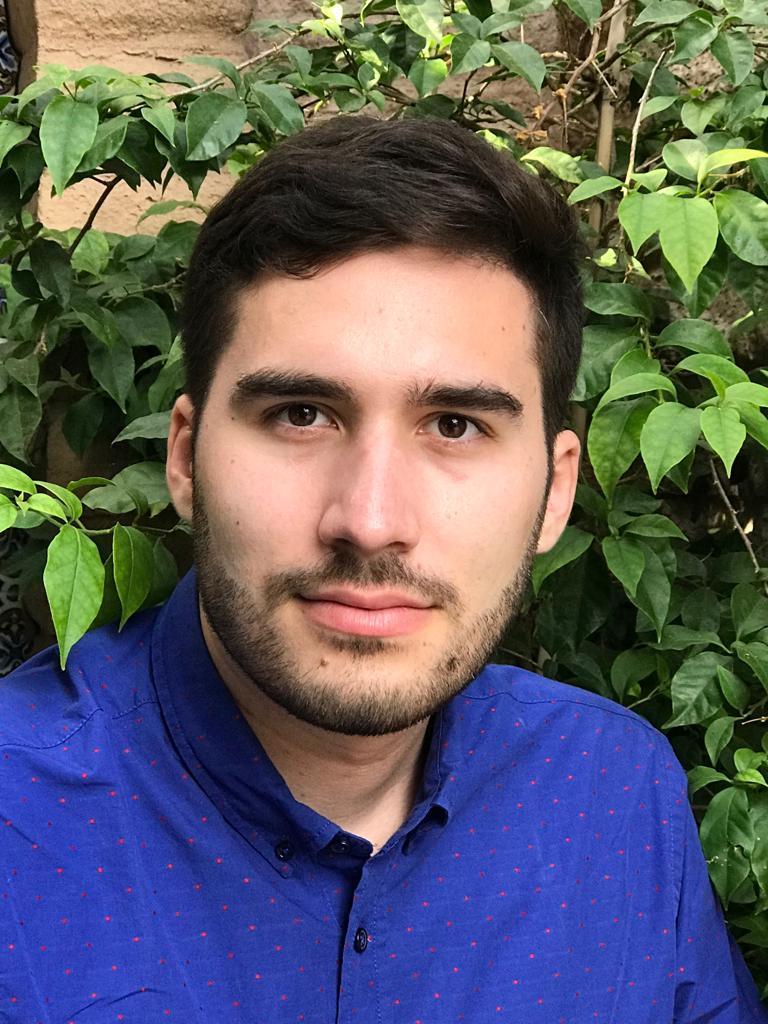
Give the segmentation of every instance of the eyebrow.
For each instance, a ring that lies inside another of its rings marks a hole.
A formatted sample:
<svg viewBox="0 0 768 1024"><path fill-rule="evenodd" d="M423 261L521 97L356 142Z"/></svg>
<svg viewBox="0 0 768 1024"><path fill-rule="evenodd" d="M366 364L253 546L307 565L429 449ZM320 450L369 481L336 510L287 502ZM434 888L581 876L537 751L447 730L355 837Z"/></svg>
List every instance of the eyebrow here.
<svg viewBox="0 0 768 1024"><path fill-rule="evenodd" d="M243 376L236 381L231 397L232 405L238 405L265 398L314 398L358 404L352 387L346 381L303 372L266 368ZM519 419L524 407L518 398L502 388L481 383L473 384L449 384L432 381L425 385L414 384L407 390L409 404L414 407L443 407L451 409L465 409L500 413L512 419Z"/></svg>

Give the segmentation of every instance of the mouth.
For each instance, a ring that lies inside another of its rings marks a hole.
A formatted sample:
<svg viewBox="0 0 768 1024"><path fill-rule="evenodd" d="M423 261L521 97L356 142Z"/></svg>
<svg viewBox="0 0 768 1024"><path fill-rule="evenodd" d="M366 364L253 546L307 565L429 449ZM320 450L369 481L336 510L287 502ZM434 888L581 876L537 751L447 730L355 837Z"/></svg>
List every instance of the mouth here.
<svg viewBox="0 0 768 1024"><path fill-rule="evenodd" d="M436 607L422 598L396 591L360 591L330 588L319 592L297 595L297 599L304 613L314 624L333 631L352 635L378 637L391 637L402 636L415 632L426 624Z"/></svg>

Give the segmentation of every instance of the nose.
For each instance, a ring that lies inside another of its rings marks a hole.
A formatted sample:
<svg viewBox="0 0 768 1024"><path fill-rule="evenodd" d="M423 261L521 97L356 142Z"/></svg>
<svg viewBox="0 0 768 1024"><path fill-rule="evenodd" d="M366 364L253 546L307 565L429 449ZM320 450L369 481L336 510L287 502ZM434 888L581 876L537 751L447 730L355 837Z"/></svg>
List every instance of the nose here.
<svg viewBox="0 0 768 1024"><path fill-rule="evenodd" d="M370 556L388 549L394 549L401 553L411 549L418 543L420 533L417 500L417 483L406 453L390 438L380 437L360 441L345 451L335 469L334 478L329 482L326 503L320 519L318 533L321 544L334 548L353 546L362 554Z"/></svg>

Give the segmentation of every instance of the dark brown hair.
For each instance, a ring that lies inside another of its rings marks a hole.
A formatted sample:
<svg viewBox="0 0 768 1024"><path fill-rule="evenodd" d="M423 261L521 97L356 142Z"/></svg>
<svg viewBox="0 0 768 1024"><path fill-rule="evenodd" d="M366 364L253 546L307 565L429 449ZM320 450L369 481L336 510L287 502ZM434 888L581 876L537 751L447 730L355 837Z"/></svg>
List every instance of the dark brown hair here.
<svg viewBox="0 0 768 1024"><path fill-rule="evenodd" d="M551 188L473 133L447 120L384 121L362 116L336 117L283 141L246 174L213 209L200 231L187 276L182 328L187 390L198 412L203 408L220 356L231 335L236 293L264 272L304 277L361 252L412 245L429 247L456 256L480 256L508 268L528 286L538 313L537 358L540 369L545 430L549 443L562 426L580 358L582 315L578 230L572 212Z"/></svg>

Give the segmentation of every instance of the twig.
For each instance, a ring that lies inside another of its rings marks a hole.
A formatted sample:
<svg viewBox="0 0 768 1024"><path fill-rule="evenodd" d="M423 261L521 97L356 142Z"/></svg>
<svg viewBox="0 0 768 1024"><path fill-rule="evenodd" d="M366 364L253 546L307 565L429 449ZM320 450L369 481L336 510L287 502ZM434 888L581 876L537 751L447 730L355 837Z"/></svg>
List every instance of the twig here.
<svg viewBox="0 0 768 1024"><path fill-rule="evenodd" d="M610 172L612 162L615 113L615 90L610 93L604 89L602 95L598 116L598 127L596 141L595 161L605 168L606 172ZM618 55L618 47L624 40L626 32L626 7L619 5L615 11L609 23L609 28L605 51L606 57ZM602 204L598 198L594 198L590 203L588 217L589 225L597 237L600 233L603 213Z"/></svg>
<svg viewBox="0 0 768 1024"><path fill-rule="evenodd" d="M537 120L532 130L534 132L540 128L561 98L563 103L567 103L568 96L585 71L593 62L598 51L600 35L600 30L597 26L593 32L590 50L587 57L575 70L562 90L558 90L556 95L543 111Z"/></svg>
<svg viewBox="0 0 768 1024"><path fill-rule="evenodd" d="M101 195L94 205L85 223L73 241L68 250L68 255L72 255L83 238L91 228L99 211L112 191L123 179L119 176L115 176L109 183L105 185Z"/></svg>
<svg viewBox="0 0 768 1024"><path fill-rule="evenodd" d="M724 504L735 527L748 553L756 574L760 575L761 567L750 540L739 520L736 512L720 480L714 461L710 457L709 464L712 477L719 495ZM764 580L763 588L768 596L768 585Z"/></svg>
<svg viewBox="0 0 768 1024"><path fill-rule="evenodd" d="M640 127L646 102L650 93L656 73L670 48L668 47L660 53L651 71L640 99L637 113L632 131L627 170L624 183L625 190L629 190L631 180L633 173Z"/></svg>
<svg viewBox="0 0 768 1024"><path fill-rule="evenodd" d="M293 40L297 37L299 33L291 33L286 39L270 48L235 65L235 69L239 72L262 60L269 58L279 52ZM172 98L174 99L208 89L227 78L227 74L221 73L200 83L173 94Z"/></svg>
<svg viewBox="0 0 768 1024"><path fill-rule="evenodd" d="M602 14L595 24L599 26L608 21L609 21L629 4L632 0L620 0L614 6Z"/></svg>

